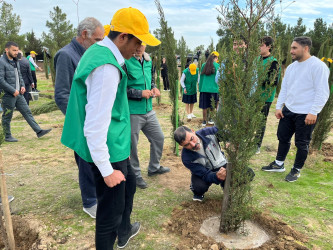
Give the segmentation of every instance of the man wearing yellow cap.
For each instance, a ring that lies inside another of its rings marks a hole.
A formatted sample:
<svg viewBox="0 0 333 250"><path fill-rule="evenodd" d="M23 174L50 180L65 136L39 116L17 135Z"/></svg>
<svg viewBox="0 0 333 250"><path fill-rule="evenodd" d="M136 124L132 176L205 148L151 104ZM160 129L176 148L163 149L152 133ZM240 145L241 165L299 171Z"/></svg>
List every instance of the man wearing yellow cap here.
<svg viewBox="0 0 333 250"><path fill-rule="evenodd" d="M134 194L136 190L136 178L129 161L131 142L131 134L130 115L127 97L127 77L124 59L130 59L142 42L152 46L158 46L161 42L149 33L149 26L145 17L139 10L130 7L118 10L113 17L109 34L101 41L91 46L83 55L76 70L72 84L61 141L65 145L74 150L81 159L91 164L95 180L98 205L96 217L96 249L113 249L114 242L118 236L118 248L124 248L130 239L138 233L140 228L140 223L136 222L131 224L130 219L133 203Z"/></svg>
<svg viewBox="0 0 333 250"><path fill-rule="evenodd" d="M190 121L192 118L196 118L196 117L193 113L193 109L194 105L197 101L197 85L199 81L199 77L198 70L197 66L193 63L189 65L189 67L184 70L181 77L180 82L183 89L183 95L182 102L186 104L187 119Z"/></svg>
<svg viewBox="0 0 333 250"><path fill-rule="evenodd" d="M37 88L37 84L36 69L40 70L41 71L43 70L35 63L34 59L38 54L34 51L30 51L30 55L26 57L29 61L32 75L34 82L34 87L36 91L38 91Z"/></svg>

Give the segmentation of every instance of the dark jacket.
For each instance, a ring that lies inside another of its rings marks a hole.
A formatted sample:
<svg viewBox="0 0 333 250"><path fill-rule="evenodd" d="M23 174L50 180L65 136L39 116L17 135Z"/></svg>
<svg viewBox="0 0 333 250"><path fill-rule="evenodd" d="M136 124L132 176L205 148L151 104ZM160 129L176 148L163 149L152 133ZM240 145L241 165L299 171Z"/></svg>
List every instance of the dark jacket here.
<svg viewBox="0 0 333 250"><path fill-rule="evenodd" d="M193 174L199 177L203 180L208 183L212 183L219 184L223 182L217 178L216 173L221 167L225 167L227 161L225 157L220 148L218 140L216 136L217 131L218 131L216 127L207 127L196 132L196 135L201 139L202 143L206 156L206 158L197 152L184 148L183 147L181 158L183 163L191 172Z"/></svg>
<svg viewBox="0 0 333 250"><path fill-rule="evenodd" d="M54 58L54 65L56 73L55 84L55 101L57 105L64 115L65 114L67 107L74 73L81 58L85 51L85 48L77 42L76 38L73 38L72 41L57 52Z"/></svg>
<svg viewBox="0 0 333 250"><path fill-rule="evenodd" d="M13 95L15 93L16 89L16 82L15 69L9 61L9 60L7 56L5 52L2 57L0 59L0 89L5 91L6 95L7 94ZM13 61L17 66L18 73L19 77L19 82L20 88L25 86L20 70L20 65L17 59L15 58L14 57Z"/></svg>
<svg viewBox="0 0 333 250"><path fill-rule="evenodd" d="M23 57L21 58L23 59L19 60L20 64L20 69L22 77L26 87L32 85L30 84L34 83L34 79L33 81L30 65L30 64L27 58ZM27 87L26 90L27 91L28 91Z"/></svg>
<svg viewBox="0 0 333 250"><path fill-rule="evenodd" d="M161 66L162 70L161 68L161 74L162 76L166 76L168 74L168 70L167 65L166 63L162 63Z"/></svg>

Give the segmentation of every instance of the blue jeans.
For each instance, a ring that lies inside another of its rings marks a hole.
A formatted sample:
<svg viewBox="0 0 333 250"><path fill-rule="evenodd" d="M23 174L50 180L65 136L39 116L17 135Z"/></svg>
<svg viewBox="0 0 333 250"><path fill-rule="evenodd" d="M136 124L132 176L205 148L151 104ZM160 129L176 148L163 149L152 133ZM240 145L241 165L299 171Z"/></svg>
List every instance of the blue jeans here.
<svg viewBox="0 0 333 250"><path fill-rule="evenodd" d="M82 159L75 151L74 154L75 158L79 171L79 185L80 187L83 206L85 208L89 208L93 206L97 203L95 182L91 164L90 164Z"/></svg>

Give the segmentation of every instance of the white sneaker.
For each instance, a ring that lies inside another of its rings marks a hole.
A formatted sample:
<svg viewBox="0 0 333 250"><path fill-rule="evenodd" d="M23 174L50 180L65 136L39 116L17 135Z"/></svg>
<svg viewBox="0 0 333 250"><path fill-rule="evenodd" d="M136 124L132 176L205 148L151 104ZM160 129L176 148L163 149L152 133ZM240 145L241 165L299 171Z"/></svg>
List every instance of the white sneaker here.
<svg viewBox="0 0 333 250"><path fill-rule="evenodd" d="M89 208L87 208L83 207L83 211L88 214L91 218L95 219L96 217L97 208L97 204L95 204L95 205Z"/></svg>
<svg viewBox="0 0 333 250"><path fill-rule="evenodd" d="M187 120L189 120L189 122L192 118L191 114L188 114L187 116Z"/></svg>
<svg viewBox="0 0 333 250"><path fill-rule="evenodd" d="M192 113L190 114L192 118L198 118Z"/></svg>
<svg viewBox="0 0 333 250"><path fill-rule="evenodd" d="M214 122L211 118L208 122L209 123L207 124L214 125Z"/></svg>

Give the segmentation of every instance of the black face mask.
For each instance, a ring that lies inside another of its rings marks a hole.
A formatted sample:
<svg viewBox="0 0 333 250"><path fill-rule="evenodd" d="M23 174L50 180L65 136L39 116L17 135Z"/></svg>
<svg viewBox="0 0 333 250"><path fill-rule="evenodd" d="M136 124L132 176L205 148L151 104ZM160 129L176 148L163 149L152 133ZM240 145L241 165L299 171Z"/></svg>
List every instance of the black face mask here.
<svg viewBox="0 0 333 250"><path fill-rule="evenodd" d="M19 60L22 58L22 54L20 53L18 53L17 58Z"/></svg>

